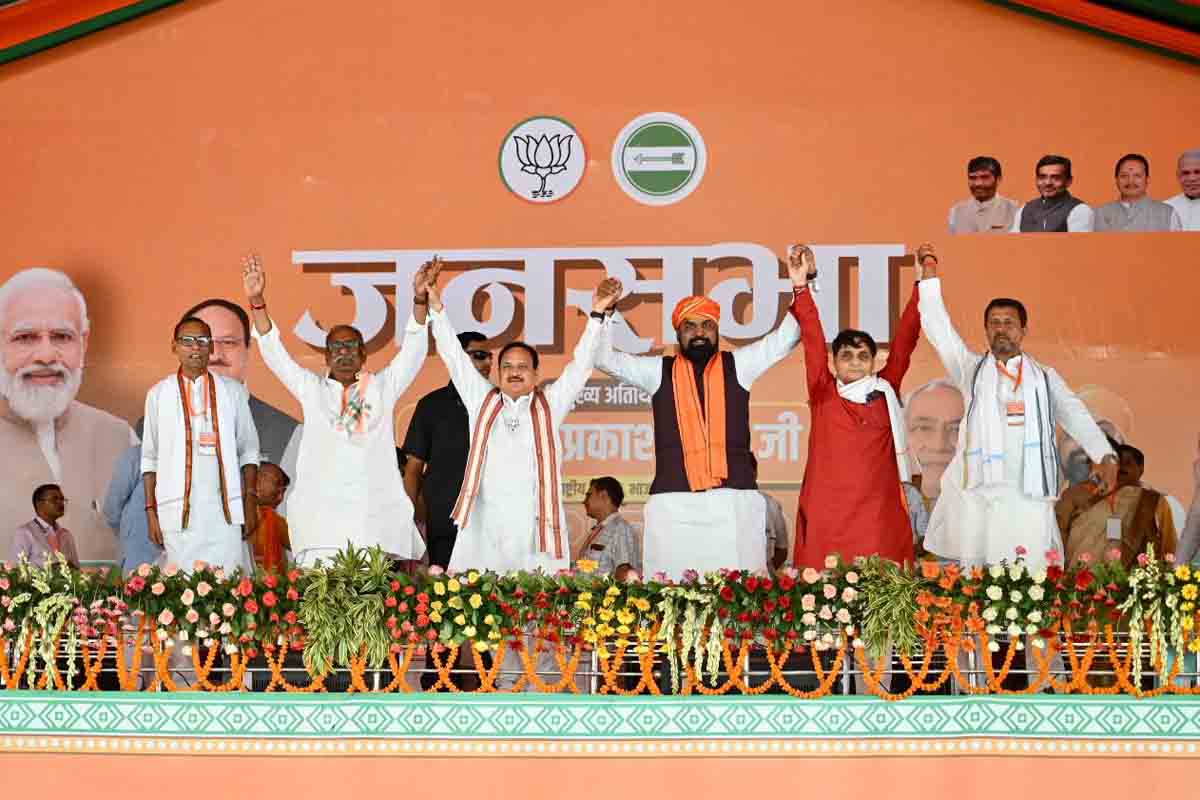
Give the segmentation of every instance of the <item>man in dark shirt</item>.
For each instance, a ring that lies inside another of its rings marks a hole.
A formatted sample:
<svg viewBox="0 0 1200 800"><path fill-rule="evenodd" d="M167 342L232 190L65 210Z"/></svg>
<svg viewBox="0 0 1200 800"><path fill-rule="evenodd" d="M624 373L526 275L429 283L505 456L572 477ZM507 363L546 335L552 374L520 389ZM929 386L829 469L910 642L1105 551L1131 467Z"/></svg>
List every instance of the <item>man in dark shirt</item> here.
<svg viewBox="0 0 1200 800"><path fill-rule="evenodd" d="M466 408L452 383L422 397L414 410L402 449L408 456L403 472L404 485L414 507L417 520L425 523L429 564L447 568L457 535L457 527L450 519L455 502L460 492L469 452L470 431ZM492 352L481 345L487 338L476 331L458 334L459 341L481 374L489 379L492 365Z"/></svg>

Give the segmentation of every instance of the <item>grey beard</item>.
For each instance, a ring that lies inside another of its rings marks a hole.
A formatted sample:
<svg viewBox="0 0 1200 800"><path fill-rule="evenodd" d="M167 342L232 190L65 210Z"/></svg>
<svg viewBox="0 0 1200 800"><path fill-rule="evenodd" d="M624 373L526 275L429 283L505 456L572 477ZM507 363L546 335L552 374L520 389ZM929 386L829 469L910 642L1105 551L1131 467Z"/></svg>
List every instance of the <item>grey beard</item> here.
<svg viewBox="0 0 1200 800"><path fill-rule="evenodd" d="M64 414L77 395L82 382L83 368L73 370L59 366L67 374L64 383L59 386L33 386L25 385L20 376L0 368L0 395L6 399L11 410L15 415L33 424L51 422Z"/></svg>

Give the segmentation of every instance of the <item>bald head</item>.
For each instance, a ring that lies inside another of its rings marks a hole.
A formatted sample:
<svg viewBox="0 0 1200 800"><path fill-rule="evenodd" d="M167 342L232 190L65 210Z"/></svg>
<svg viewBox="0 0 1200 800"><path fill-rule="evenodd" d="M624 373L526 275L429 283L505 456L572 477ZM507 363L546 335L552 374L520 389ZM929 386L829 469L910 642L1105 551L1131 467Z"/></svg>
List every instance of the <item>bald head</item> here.
<svg viewBox="0 0 1200 800"><path fill-rule="evenodd" d="M1200 149L1193 149L1183 152L1179 157L1177 167L1177 176L1183 193L1190 199L1200 199Z"/></svg>

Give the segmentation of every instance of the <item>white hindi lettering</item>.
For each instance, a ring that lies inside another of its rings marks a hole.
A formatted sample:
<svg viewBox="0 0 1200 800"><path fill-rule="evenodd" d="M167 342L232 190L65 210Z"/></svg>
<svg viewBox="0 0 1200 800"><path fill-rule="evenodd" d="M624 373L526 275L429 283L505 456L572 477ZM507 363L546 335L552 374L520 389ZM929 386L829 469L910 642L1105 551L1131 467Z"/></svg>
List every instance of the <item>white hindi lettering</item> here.
<svg viewBox="0 0 1200 800"><path fill-rule="evenodd" d="M670 313L679 300L697 292L696 266L705 266L717 272L749 262L752 277L727 278L713 285L707 294L722 305L721 334L734 339L756 339L778 325L780 296L792 293L790 283L781 273L779 257L765 246L752 243L723 243L714 245L412 250L298 250L291 255L295 266L389 264L392 271L329 273L330 284L351 290L356 306L353 324L369 342L383 332L389 310L381 286L394 289L395 341L401 339L412 305L412 278L420 265L437 254L453 268L455 275L444 284L443 296L451 321L457 330L477 330L490 338L505 332L516 318L517 300L512 287L523 287L524 328L519 337L537 347L565 344L554 340L559 316L572 307L586 314L591 308L590 290L565 288L559 305L557 264L593 261L622 282L627 296L660 298L662 311L659 341L674 342ZM821 274L828 277L816 298L825 331L835 331L851 323L839 319L841 259L858 261L858 326L882 341L890 340L890 294L888 259L906 253L901 244L812 245ZM644 353L655 346L655 338L639 337L621 319L614 334L617 348L630 353ZM323 346L325 335L307 310L293 329L297 336L313 346ZM481 291L489 297L492 309L487 321L475 318L474 300ZM635 262L656 261L661 264L660 278L640 278ZM738 296L750 297L749 320L740 323L732 313Z"/></svg>
<svg viewBox="0 0 1200 800"><path fill-rule="evenodd" d="M563 423L560 427L564 462L582 462L587 460L650 462L654 460L653 441L653 426L649 423ZM778 414L774 423L755 423L752 427L758 438L756 450L760 460L796 463L801 459L801 436L804 426L795 412L785 411Z"/></svg>

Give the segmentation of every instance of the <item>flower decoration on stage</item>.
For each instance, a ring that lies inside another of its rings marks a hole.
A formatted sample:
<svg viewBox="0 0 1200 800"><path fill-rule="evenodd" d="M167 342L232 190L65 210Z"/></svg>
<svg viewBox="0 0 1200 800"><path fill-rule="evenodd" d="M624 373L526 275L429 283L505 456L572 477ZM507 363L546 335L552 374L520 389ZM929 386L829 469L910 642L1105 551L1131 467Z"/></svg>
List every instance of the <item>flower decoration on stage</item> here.
<svg viewBox="0 0 1200 800"><path fill-rule="evenodd" d="M541 182L539 188L533 192L533 197L541 197L546 191L546 181L548 177L565 171L571 156L571 143L574 138L573 134L557 134L550 136L543 134L538 137L531 135L522 136L518 135L512 137L518 161L521 165L521 171L538 177Z"/></svg>
<svg viewBox="0 0 1200 800"><path fill-rule="evenodd" d="M1013 562L1003 561L983 569L974 590L979 618L983 620L983 629L987 636L987 647L994 652L1001 648L996 636L1008 636L1018 651L1024 648L1024 637L1029 636L1034 646L1044 649L1049 638L1055 636L1051 633L1053 598L1047 588L1048 572L1044 568L1032 571L1026 567L1023 549L1019 549Z"/></svg>

